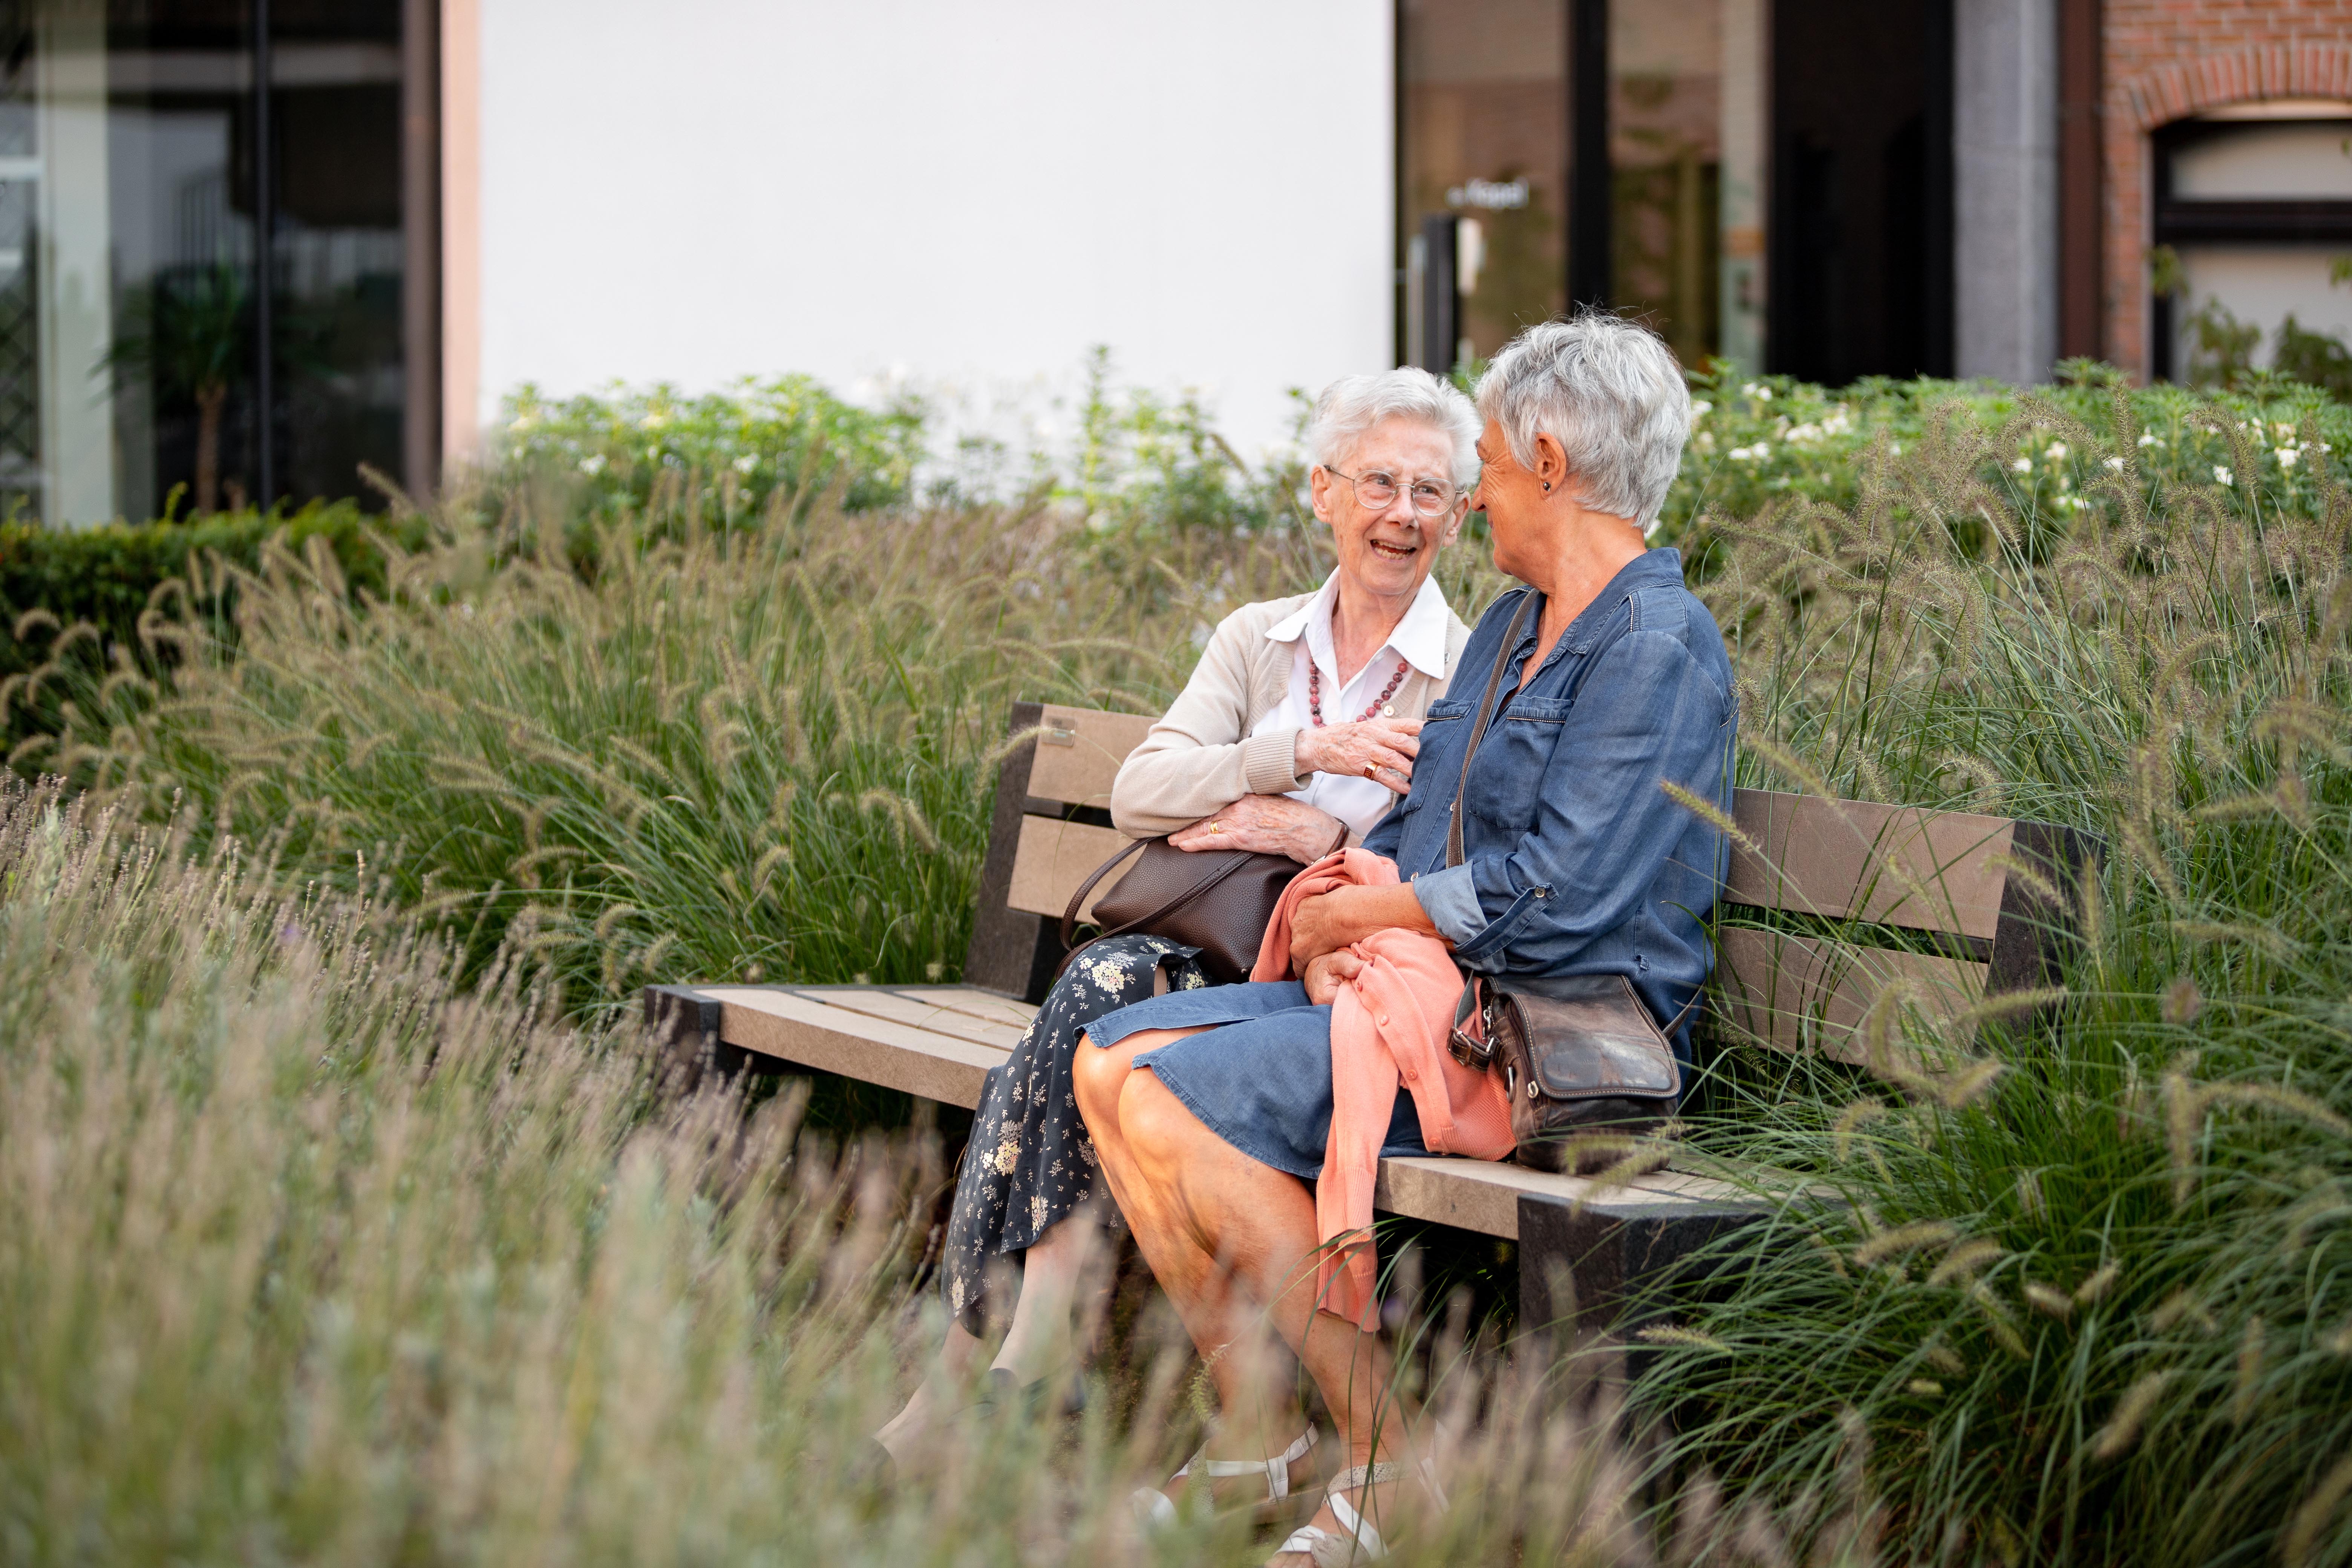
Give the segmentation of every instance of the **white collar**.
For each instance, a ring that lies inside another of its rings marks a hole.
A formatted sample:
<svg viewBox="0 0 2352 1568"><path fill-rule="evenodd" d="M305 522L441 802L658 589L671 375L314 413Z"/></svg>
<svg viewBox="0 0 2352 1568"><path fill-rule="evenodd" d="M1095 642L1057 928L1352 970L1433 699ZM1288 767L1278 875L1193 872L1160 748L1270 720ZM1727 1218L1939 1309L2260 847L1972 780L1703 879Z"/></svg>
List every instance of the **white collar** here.
<svg viewBox="0 0 2352 1568"><path fill-rule="evenodd" d="M1387 640L1385 647L1433 679L1444 679L1449 609L1433 576L1424 579L1412 605ZM1306 633L1311 655L1327 666L1335 663L1330 629L1333 606L1337 601L1337 570L1304 605L1269 628L1265 635L1271 641L1290 642Z"/></svg>

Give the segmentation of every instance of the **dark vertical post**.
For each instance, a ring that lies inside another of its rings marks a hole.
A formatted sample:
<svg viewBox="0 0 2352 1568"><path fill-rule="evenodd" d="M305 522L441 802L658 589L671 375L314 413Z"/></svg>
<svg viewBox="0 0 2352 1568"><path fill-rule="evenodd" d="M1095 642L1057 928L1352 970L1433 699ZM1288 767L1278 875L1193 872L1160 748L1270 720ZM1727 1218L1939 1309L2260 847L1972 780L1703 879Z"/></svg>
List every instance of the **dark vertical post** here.
<svg viewBox="0 0 2352 1568"><path fill-rule="evenodd" d="M1924 142L1921 306L1924 319L1919 346L1922 374L1949 377L1955 370L1955 168L1954 112L1956 42L1953 0L1925 0L1921 19L1924 42L1922 120Z"/></svg>
<svg viewBox="0 0 2352 1568"><path fill-rule="evenodd" d="M1570 88L1569 296L1571 309L1585 305L1605 306L1612 292L1612 188L1609 140L1609 0L1564 0L1570 8L1568 78Z"/></svg>
<svg viewBox="0 0 2352 1568"><path fill-rule="evenodd" d="M424 504L437 488L440 467L440 183L438 0L404 0L402 18L402 142L404 477L409 494Z"/></svg>
<svg viewBox="0 0 2352 1568"><path fill-rule="evenodd" d="M270 0L252 0L254 101L253 105L256 254L256 351L257 506L266 512L277 498L275 403L274 240L277 211L275 175Z"/></svg>
<svg viewBox="0 0 2352 1568"><path fill-rule="evenodd" d="M2060 296L2059 352L2062 357L2105 357L2101 283L2103 266L2103 144L2100 0L2059 0L2060 148Z"/></svg>
<svg viewBox="0 0 2352 1568"><path fill-rule="evenodd" d="M1421 367L1442 378L1453 373L1462 328L1457 272L1458 219L1447 214L1425 215L1419 224L1424 260L1421 276L1423 338Z"/></svg>

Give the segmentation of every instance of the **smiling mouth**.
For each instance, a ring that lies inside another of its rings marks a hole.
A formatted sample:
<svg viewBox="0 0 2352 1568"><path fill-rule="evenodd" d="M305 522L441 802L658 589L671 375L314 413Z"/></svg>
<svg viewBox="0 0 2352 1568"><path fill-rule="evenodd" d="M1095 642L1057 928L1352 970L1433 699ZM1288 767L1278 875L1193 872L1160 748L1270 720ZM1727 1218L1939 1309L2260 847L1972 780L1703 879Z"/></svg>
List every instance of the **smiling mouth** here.
<svg viewBox="0 0 2352 1568"><path fill-rule="evenodd" d="M1405 545L1392 544L1382 541L1373 540L1369 542L1373 552L1381 558L1394 560L1406 560L1417 552L1418 544Z"/></svg>

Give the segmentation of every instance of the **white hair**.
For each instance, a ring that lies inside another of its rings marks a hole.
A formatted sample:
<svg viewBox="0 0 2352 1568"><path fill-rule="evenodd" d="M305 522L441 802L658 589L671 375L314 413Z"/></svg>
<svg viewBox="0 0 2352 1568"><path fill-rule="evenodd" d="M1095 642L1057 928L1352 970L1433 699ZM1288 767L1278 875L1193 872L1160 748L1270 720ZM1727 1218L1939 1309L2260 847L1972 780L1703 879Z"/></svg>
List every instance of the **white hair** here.
<svg viewBox="0 0 2352 1568"><path fill-rule="evenodd" d="M1470 399L1449 382L1420 368L1404 367L1383 373L1344 376L1327 386L1316 402L1307 422L1306 440L1313 462L1328 469L1346 460L1364 434L1386 418L1413 419L1449 437L1452 450L1451 479L1457 490L1465 492L1476 483L1480 463L1475 447L1484 426Z"/></svg>
<svg viewBox="0 0 2352 1568"><path fill-rule="evenodd" d="M1549 321L1527 329L1502 349L1477 384L1476 410L1498 424L1513 458L1525 468L1535 466L1537 434L1548 431L1561 446L1581 504L1650 527L1662 510L1689 434L1691 400L1682 372L1662 339L1645 327L1607 313L1589 310L1572 320Z"/></svg>

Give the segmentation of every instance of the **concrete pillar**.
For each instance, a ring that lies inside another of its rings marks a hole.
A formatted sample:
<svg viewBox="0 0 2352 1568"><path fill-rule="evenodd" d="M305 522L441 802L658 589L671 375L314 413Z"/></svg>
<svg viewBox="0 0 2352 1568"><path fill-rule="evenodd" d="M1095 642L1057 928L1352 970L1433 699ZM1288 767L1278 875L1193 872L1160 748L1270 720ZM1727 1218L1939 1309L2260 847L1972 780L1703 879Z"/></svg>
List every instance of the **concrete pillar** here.
<svg viewBox="0 0 2352 1568"><path fill-rule="evenodd" d="M2057 353L2060 286L2058 228L2058 0L1954 0L1955 356L1958 374L2026 383L2046 379Z"/></svg>

